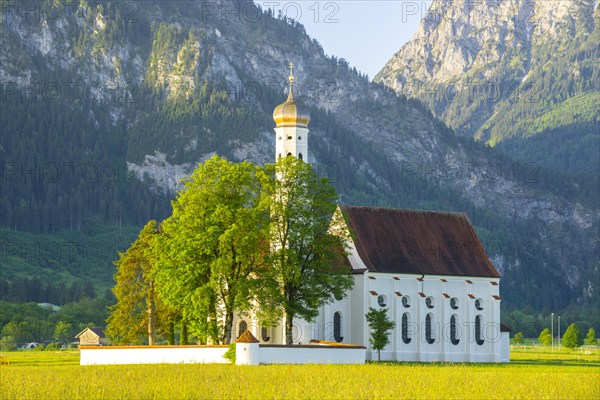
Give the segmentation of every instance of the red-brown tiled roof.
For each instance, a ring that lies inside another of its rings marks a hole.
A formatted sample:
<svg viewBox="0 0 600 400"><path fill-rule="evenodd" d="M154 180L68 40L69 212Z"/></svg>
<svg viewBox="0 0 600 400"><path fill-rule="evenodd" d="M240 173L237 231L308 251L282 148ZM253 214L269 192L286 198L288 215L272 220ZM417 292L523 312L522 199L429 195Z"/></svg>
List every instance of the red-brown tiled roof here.
<svg viewBox="0 0 600 400"><path fill-rule="evenodd" d="M375 291L371 290L372 291L369 291L371 295L374 295L375 296L379 294Z"/></svg>
<svg viewBox="0 0 600 400"><path fill-rule="evenodd" d="M502 323L501 322L500 327L501 332L511 332L511 329L506 325Z"/></svg>
<svg viewBox="0 0 600 400"><path fill-rule="evenodd" d="M460 276L501 277L493 266L466 215L462 213L435 212L348 206L341 206L348 225L353 235L355 246L361 258L370 272L420 274Z"/></svg>
<svg viewBox="0 0 600 400"><path fill-rule="evenodd" d="M397 291L394 293L398 296L402 296L401 292Z"/></svg>
<svg viewBox="0 0 600 400"><path fill-rule="evenodd" d="M260 341L254 337L250 331L246 330L240 336L236 341L236 343L260 343Z"/></svg>

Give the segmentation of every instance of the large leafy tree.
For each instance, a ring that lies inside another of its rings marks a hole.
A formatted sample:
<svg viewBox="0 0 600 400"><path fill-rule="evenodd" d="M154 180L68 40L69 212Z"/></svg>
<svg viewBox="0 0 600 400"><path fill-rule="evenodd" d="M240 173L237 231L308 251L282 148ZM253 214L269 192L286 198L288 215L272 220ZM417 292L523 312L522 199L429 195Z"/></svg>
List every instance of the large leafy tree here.
<svg viewBox="0 0 600 400"><path fill-rule="evenodd" d="M575 323L571 323L568 327L564 334L562 342L565 347L570 348L580 347L583 343L583 338L580 329Z"/></svg>
<svg viewBox="0 0 600 400"><path fill-rule="evenodd" d="M157 275L158 289L165 301L175 307L181 308L194 333L203 341L230 343L234 313L245 313L271 291L267 274L263 273L267 267L269 220L268 201L263 192L266 176L262 169L248 162L236 163L215 156L200 165L184 183L184 188L173 203L173 214L163 224L164 233L160 241L159 271Z"/></svg>
<svg viewBox="0 0 600 400"><path fill-rule="evenodd" d="M116 286L112 289L118 303L110 307L111 313L107 320L107 334L117 342L136 344L141 343L143 336L147 333L149 346L154 344L157 333L169 333L173 328L174 321L179 314L175 308L167 306L157 295L155 287L156 260L157 256L156 250L157 240L160 234L156 221L150 220L141 231L138 238L125 253L120 253L120 259L115 262L117 269L115 276ZM168 335L172 338L173 334Z"/></svg>
<svg viewBox="0 0 600 400"><path fill-rule="evenodd" d="M387 309L383 308L379 310L370 307L369 311L365 316L371 332L370 341L371 345L378 353L378 361L380 361L380 352L384 347L390 343L389 335L389 331L393 329L396 325L394 321L390 320L387 314Z"/></svg>
<svg viewBox="0 0 600 400"><path fill-rule="evenodd" d="M335 268L336 260L346 252L346 242L339 236L331 233L331 228L341 226L343 216L335 210L337 195L326 178L319 177L309 164L293 157L284 157L272 166L270 191L271 205L271 272L279 286L280 305L285 319L286 344L292 344L292 330L294 318L299 317L311 322L316 317L320 306L339 297L352 287L353 281L348 271L343 268Z"/></svg>

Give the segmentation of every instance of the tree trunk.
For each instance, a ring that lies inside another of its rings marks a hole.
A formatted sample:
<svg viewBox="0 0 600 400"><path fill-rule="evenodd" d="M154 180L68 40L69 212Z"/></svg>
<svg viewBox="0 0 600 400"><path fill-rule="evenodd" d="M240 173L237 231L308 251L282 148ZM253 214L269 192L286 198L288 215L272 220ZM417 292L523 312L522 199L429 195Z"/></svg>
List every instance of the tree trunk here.
<svg viewBox="0 0 600 400"><path fill-rule="evenodd" d="M379 349L377 350L378 354L378 362L380 362L380 350Z"/></svg>
<svg viewBox="0 0 600 400"><path fill-rule="evenodd" d="M234 338L235 336L233 330L233 312L227 312L225 316L225 320L224 329L223 335L221 339L221 343L228 344L232 343L231 342L232 334Z"/></svg>
<svg viewBox="0 0 600 400"><path fill-rule="evenodd" d="M154 323L155 325L155 308L153 300L151 296L148 302L148 342L149 346L153 346L155 342L154 338L155 328Z"/></svg>
<svg viewBox="0 0 600 400"><path fill-rule="evenodd" d="M168 344L170 345L174 345L175 343L175 331L174 322L172 321L170 321L168 327Z"/></svg>
<svg viewBox="0 0 600 400"><path fill-rule="evenodd" d="M182 320L181 324L180 341L180 345L188 345L189 341L188 340L188 335L187 326L186 322Z"/></svg>
<svg viewBox="0 0 600 400"><path fill-rule="evenodd" d="M286 312L285 319L285 330L286 344L288 345L292 345L293 343L293 316Z"/></svg>

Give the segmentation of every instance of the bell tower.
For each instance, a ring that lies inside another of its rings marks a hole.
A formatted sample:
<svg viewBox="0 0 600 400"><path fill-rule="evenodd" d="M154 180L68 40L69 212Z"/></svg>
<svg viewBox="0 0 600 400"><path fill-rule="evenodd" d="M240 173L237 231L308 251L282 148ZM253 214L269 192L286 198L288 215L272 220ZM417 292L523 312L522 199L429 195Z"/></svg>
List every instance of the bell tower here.
<svg viewBox="0 0 600 400"><path fill-rule="evenodd" d="M276 124L275 130L276 138L276 160L282 157L293 156L308 162L308 138L310 117L309 113L296 104L293 97L293 84L294 80L293 71L294 65L290 62L289 91L287 100L276 107L273 113L273 118Z"/></svg>

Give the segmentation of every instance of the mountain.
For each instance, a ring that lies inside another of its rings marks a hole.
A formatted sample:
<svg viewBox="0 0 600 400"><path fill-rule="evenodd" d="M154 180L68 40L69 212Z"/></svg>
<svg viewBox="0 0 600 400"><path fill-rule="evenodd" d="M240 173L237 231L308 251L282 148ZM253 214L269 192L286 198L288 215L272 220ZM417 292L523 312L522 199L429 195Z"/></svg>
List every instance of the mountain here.
<svg viewBox="0 0 600 400"><path fill-rule="evenodd" d="M458 136L420 103L370 81L341 59L326 56L318 42L306 35L302 24L257 8L251 1L226 2L144 1L144 8L133 2L66 0L31 0L16 3L4 1L0 59L0 81L4 82L0 123L2 130L0 153L3 163L0 209L3 267L1 272L8 283L33 271L53 269L71 279L96 279L97 286L110 285L114 267L108 262L131 243L134 230L148 220L166 218L179 179L190 173L196 163L216 153L231 159L262 163L274 160L273 108L285 100L289 60L296 65L297 100L307 107L312 115L309 144L317 171L330 177L345 204L467 211L494 263L503 276L502 293L506 308L527 307L537 310L598 302L599 280L598 233L600 214L594 189L531 164L513 161L469 139ZM66 243L73 255L66 263L65 250L49 251L50 243ZM91 248L103 254L87 255Z"/></svg>
<svg viewBox="0 0 600 400"><path fill-rule="evenodd" d="M424 101L433 113L459 134L487 143L514 159L530 161L567 176L583 176L596 182L600 168L600 73L597 67L600 60L600 11L597 0L497 0L491 1L435 0L412 39L401 48L375 77L375 81L382 83L401 94Z"/></svg>

